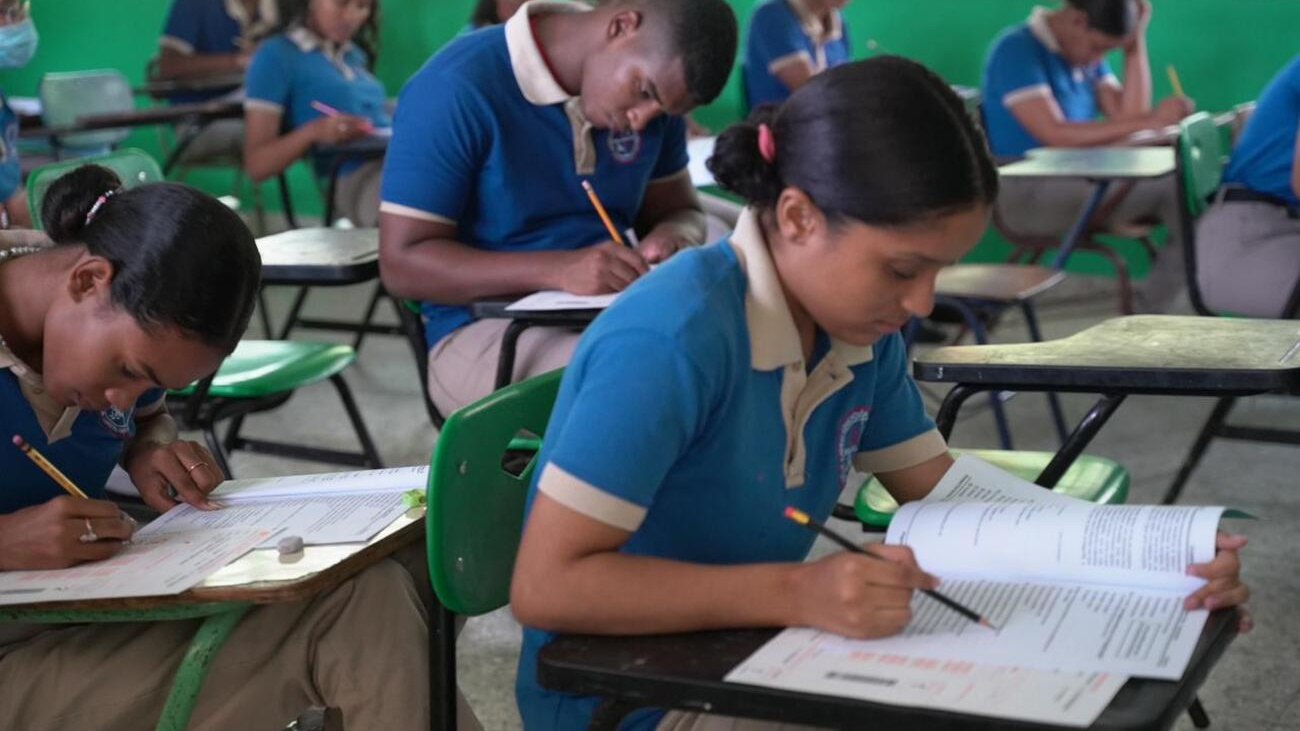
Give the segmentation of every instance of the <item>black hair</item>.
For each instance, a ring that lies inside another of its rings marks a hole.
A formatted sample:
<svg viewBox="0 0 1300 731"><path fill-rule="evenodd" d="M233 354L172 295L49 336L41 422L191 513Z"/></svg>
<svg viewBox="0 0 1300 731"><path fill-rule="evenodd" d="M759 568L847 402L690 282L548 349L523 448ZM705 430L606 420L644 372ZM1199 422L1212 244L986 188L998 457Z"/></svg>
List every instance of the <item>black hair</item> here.
<svg viewBox="0 0 1300 731"><path fill-rule="evenodd" d="M379 39L378 20L380 0L373 0L369 16L351 40L366 55L368 69L373 70L379 51ZM308 13L311 0L278 0L280 22L275 32L282 33L297 25L307 26Z"/></svg>
<svg viewBox="0 0 1300 731"><path fill-rule="evenodd" d="M497 25L504 21L498 15L496 0L478 0L471 14L469 22L472 27L476 29Z"/></svg>
<svg viewBox="0 0 1300 731"><path fill-rule="evenodd" d="M938 76L920 64L898 56L887 55L834 67L813 77L781 105L758 107L747 120L723 130L707 163L719 184L760 208L771 208L787 185L805 192L833 224L847 217L872 226L905 226L996 201L998 174L984 137L959 96ZM767 162L759 152L759 124L768 124L775 140L775 162Z"/></svg>
<svg viewBox="0 0 1300 731"><path fill-rule="evenodd" d="M1123 37L1131 33L1136 25L1137 15L1136 0L1067 0L1068 5L1085 14L1087 26L1091 29L1110 36Z"/></svg>
<svg viewBox="0 0 1300 731"><path fill-rule="evenodd" d="M664 49L669 58L681 58L684 80L692 107L710 103L720 94L731 72L737 49L737 22L731 7L723 0L616 0L612 3L640 10L651 23L661 24L667 40Z"/></svg>
<svg viewBox="0 0 1300 731"><path fill-rule="evenodd" d="M105 167L85 164L54 181L41 200L41 225L56 245L84 245L90 254L107 259L114 269L110 292L113 304L131 315L144 328L168 324L225 354L234 350L249 322L260 283L261 261L253 236L239 216L215 198L188 186L175 183L153 183L122 191L119 178Z"/></svg>

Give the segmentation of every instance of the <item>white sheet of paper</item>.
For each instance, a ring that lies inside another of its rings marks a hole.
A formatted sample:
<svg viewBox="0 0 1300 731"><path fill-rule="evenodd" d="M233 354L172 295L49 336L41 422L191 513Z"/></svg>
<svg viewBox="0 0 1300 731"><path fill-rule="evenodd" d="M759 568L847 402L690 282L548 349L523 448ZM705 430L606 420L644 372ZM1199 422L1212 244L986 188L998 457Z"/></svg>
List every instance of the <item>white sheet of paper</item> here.
<svg viewBox="0 0 1300 731"><path fill-rule="evenodd" d="M252 500L229 503L221 510L203 511L184 504L173 508L149 525L155 532L180 532L224 528L263 529L270 533L262 543L262 547L273 547L281 536L301 536L305 545L315 545L362 542L367 541L406 511L399 493L390 491L370 494L360 493L325 494L309 497L295 497L270 500Z"/></svg>
<svg viewBox="0 0 1300 731"><path fill-rule="evenodd" d="M120 554L105 561L85 564L62 570L0 572L0 605L145 596L173 595L185 591L264 541L270 531L247 528L213 528L179 532L156 531L151 524L140 530Z"/></svg>
<svg viewBox="0 0 1300 731"><path fill-rule="evenodd" d="M730 682L853 698L874 702L1084 728L1092 724L1127 680L1123 675L1104 673L1057 672L954 661L947 662L860 647L856 642L808 628L790 628L777 635L725 677Z"/></svg>
<svg viewBox="0 0 1300 731"><path fill-rule="evenodd" d="M209 495L213 500L226 505L249 501L272 500L293 497L306 497L326 495L353 495L399 493L407 490L424 488L427 484L428 465L321 474L230 480L222 483Z"/></svg>
<svg viewBox="0 0 1300 731"><path fill-rule="evenodd" d="M693 138L688 141L688 170L693 186L697 188L710 186L716 183L713 174L707 169L706 161L712 154L716 143L717 137L704 137L702 138Z"/></svg>
<svg viewBox="0 0 1300 731"><path fill-rule="evenodd" d="M542 291L524 297L508 306L506 311L559 311L605 309L617 299L618 293L591 296L575 295L560 291Z"/></svg>
<svg viewBox="0 0 1300 731"><path fill-rule="evenodd" d="M391 138L393 133L393 128L391 127L374 127L368 132L371 136L379 138Z"/></svg>

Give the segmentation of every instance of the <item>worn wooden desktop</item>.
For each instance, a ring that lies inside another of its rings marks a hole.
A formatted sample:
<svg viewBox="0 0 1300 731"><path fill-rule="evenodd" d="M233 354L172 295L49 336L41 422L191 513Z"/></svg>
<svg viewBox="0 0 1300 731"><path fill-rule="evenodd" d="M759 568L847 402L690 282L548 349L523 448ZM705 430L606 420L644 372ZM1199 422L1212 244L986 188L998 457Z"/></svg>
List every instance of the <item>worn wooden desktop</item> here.
<svg viewBox="0 0 1300 731"><path fill-rule="evenodd" d="M378 228L344 229L315 227L297 229L258 238L256 242L262 258L264 284L277 285L338 286L362 283L376 279L379 275L378 254Z"/></svg>
<svg viewBox="0 0 1300 731"><path fill-rule="evenodd" d="M206 122L217 119L236 118L243 116L242 102L225 100L144 108L125 112L88 115L79 117L74 124L55 127L22 127L19 132L20 138L55 138L89 131L169 124Z"/></svg>
<svg viewBox="0 0 1300 731"><path fill-rule="evenodd" d="M133 88L133 94L150 96L156 98L164 98L175 94L199 92L225 92L232 91L244 85L244 73L222 74L175 79L153 79Z"/></svg>
<svg viewBox="0 0 1300 731"><path fill-rule="evenodd" d="M724 631L640 637L561 636L542 648L538 657L538 680L543 687L559 692L598 696L620 703L622 713L639 707L660 707L803 724L836 729L886 728L895 730L998 731L1005 729L1054 729L1062 727L948 712L883 704L853 699L724 682L723 677L778 632L770 629ZM1130 679L1091 728L1097 731L1161 731L1169 728L1188 707L1209 672L1236 635L1238 616L1235 609L1212 612L1183 677L1177 681ZM614 712L596 720L589 728L613 729L621 713Z"/></svg>

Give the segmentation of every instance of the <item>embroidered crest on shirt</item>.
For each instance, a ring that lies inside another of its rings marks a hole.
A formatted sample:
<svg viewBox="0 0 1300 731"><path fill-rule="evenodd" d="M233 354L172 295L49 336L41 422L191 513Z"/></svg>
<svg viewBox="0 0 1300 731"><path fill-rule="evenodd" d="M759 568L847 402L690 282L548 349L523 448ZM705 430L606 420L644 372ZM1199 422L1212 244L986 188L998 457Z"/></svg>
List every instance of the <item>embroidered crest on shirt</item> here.
<svg viewBox="0 0 1300 731"><path fill-rule="evenodd" d="M837 444L840 473L840 485L844 486L848 479L854 455L860 450L860 446L865 427L870 415L871 407L867 406L858 406L851 411L842 419L839 427Z"/></svg>
<svg viewBox="0 0 1300 731"><path fill-rule="evenodd" d="M607 146L614 159L621 164L628 164L636 161L642 147L642 141L641 134L635 130L623 131L611 130L607 136Z"/></svg>
<svg viewBox="0 0 1300 731"><path fill-rule="evenodd" d="M122 412L115 407L111 407L99 413L100 426L117 438L125 440L131 437L131 414Z"/></svg>

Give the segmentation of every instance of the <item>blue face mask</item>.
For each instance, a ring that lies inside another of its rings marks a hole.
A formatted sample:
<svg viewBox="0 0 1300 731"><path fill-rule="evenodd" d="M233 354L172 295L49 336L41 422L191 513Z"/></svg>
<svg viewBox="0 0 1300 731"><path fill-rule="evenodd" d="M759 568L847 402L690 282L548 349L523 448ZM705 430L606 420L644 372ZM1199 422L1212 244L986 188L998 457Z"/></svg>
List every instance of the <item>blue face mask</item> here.
<svg viewBox="0 0 1300 731"><path fill-rule="evenodd" d="M35 53L38 42L38 35L33 21L28 18L20 22L0 27L0 68L17 68L26 65Z"/></svg>

